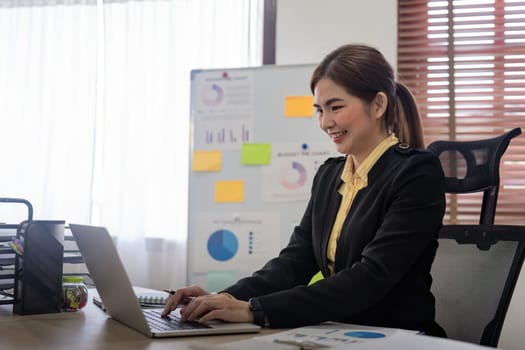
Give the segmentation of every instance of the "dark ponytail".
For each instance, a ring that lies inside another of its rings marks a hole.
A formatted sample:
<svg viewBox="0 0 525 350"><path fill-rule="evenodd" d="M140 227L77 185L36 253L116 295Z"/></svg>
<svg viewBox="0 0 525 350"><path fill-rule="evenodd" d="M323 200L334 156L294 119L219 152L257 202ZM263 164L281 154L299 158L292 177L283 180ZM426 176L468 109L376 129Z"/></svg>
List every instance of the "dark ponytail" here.
<svg viewBox="0 0 525 350"><path fill-rule="evenodd" d="M425 148L424 141L420 118L417 106L415 99L409 89L403 84L399 82L396 82L396 98L393 116L391 125L388 125L392 131L396 134L400 141L417 148Z"/></svg>
<svg viewBox="0 0 525 350"><path fill-rule="evenodd" d="M392 68L381 53L374 48L363 45L350 44L342 46L328 54L313 72L310 84L312 94L318 82L323 78L327 78L344 88L348 93L361 99L367 103L371 103L379 92L384 92L388 100L388 105L383 118L385 130L395 133L401 143L406 143L413 147L424 148L423 136L417 106L412 95L406 86L395 81Z"/></svg>

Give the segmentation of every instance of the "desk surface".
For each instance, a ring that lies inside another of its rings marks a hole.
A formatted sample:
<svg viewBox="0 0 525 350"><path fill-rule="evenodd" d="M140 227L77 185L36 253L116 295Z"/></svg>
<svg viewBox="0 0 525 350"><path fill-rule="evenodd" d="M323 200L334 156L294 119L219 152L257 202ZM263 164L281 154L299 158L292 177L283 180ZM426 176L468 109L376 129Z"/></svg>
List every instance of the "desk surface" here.
<svg viewBox="0 0 525 350"><path fill-rule="evenodd" d="M12 305L0 305L0 349L54 349L83 350L106 349L110 350L117 349L146 349L150 350L173 349L190 349L189 344L193 341L216 343L215 344L247 339L255 334L223 335L151 339L135 331L112 319L103 311L89 302L85 308L77 312L68 312L53 314L20 316L12 314ZM268 334L272 330L263 330L257 335Z"/></svg>
<svg viewBox="0 0 525 350"><path fill-rule="evenodd" d="M90 301L82 311L40 315L31 315L21 316L12 314L12 305L0 305L0 350L6 349L51 350L95 350L146 349L151 350L174 349L181 350L190 349L190 344L197 341L217 344L248 339L258 335L265 335L273 333L279 330L262 329L260 333L232 335L224 335L151 339L133 330L114 320ZM419 345L415 348L437 349L478 350L487 348L472 344L457 342L432 337L419 336L408 340L413 344ZM378 343L378 349L403 348L410 348L406 342L402 342L399 347L392 343ZM91 295L95 294L95 290L90 290Z"/></svg>

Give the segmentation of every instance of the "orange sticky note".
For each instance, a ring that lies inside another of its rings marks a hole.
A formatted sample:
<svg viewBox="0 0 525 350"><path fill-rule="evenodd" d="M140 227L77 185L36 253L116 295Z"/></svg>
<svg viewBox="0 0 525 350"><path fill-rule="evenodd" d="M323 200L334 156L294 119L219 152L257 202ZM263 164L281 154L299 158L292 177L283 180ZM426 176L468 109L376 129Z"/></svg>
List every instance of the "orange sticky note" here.
<svg viewBox="0 0 525 350"><path fill-rule="evenodd" d="M207 151L201 150L197 150L193 152L192 167L192 171L197 172L205 172L220 171L222 164L222 151L218 150L213 150Z"/></svg>
<svg viewBox="0 0 525 350"><path fill-rule="evenodd" d="M215 181L215 191L214 196L215 202L219 203L244 202L244 180L227 180L225 181Z"/></svg>
<svg viewBox="0 0 525 350"><path fill-rule="evenodd" d="M313 96L285 96L285 117L289 118L290 117L313 117L313 103L314 101Z"/></svg>

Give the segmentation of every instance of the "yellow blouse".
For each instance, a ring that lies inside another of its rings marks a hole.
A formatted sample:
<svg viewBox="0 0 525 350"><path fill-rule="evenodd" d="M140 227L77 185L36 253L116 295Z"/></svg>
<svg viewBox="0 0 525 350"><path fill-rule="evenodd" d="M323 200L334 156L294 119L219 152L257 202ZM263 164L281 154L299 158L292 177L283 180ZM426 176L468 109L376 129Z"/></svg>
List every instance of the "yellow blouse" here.
<svg viewBox="0 0 525 350"><path fill-rule="evenodd" d="M353 158L348 155L341 177L343 182L338 191L342 196L342 200L333 226L328 244L327 255L329 262L329 268L332 274L334 273L335 259L335 255L337 246L337 242L341 232L342 226L356 195L359 190L367 187L368 183L368 173L377 161L384 153L389 148L399 142L397 138L393 133L376 146L376 147L364 160L354 172Z"/></svg>

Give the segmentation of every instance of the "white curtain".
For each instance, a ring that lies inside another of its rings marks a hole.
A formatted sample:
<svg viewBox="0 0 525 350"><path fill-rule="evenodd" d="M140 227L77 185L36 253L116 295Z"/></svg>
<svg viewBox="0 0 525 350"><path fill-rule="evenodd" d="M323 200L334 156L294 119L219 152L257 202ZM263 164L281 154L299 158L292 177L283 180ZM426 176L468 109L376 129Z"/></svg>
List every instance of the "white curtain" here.
<svg viewBox="0 0 525 350"><path fill-rule="evenodd" d="M0 197L19 196L29 199L35 206L35 216L106 226L117 239L119 251L134 284L155 288L176 287L186 282L187 189L189 156L189 97L190 69L197 68L248 66L260 64L261 4L259 0L205 0L105 1L103 5L83 1L60 3L28 0L17 3L10 0L11 6L0 7L0 51L0 80L0 103L0 133L4 147L0 151L8 161L1 177Z"/></svg>
<svg viewBox="0 0 525 350"><path fill-rule="evenodd" d="M90 213L95 111L96 83L96 73L95 56L97 47L96 38L93 34L96 29L96 7L92 1L71 1L71 5L61 5L54 1L39 0L37 7L36 2L11 0L0 2L0 155L1 162L0 185L0 197L23 197L33 202L36 217L53 218L66 218L78 222L88 222ZM0 222L18 223L23 218L18 210L13 211L2 207Z"/></svg>

